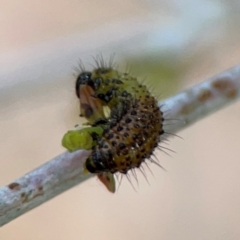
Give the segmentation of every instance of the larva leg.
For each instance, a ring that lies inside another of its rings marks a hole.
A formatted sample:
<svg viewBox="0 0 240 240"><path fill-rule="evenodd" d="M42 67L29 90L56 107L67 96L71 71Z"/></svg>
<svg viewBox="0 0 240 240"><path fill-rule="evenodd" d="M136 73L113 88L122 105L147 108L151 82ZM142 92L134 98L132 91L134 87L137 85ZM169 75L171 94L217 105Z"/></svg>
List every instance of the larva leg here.
<svg viewBox="0 0 240 240"><path fill-rule="evenodd" d="M105 185L110 192L114 193L116 189L116 186L114 177L112 173L108 172L102 172L104 173L97 174L98 179Z"/></svg>

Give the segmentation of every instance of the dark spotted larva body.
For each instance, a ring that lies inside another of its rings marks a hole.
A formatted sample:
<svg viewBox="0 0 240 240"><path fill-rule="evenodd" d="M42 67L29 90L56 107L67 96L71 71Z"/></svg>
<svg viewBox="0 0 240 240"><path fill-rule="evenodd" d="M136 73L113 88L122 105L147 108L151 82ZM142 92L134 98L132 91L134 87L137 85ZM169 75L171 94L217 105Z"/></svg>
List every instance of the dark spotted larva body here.
<svg viewBox="0 0 240 240"><path fill-rule="evenodd" d="M114 173L118 172L123 173L127 173L131 168L139 167L146 159L150 157L160 141L160 135L163 134L163 116L158 106L156 99L152 96L145 86L137 82L137 80L125 73L121 73L110 68L98 68L91 73L85 72L80 74L76 84L76 91L78 96L81 84L85 84L91 87L94 93L92 97L100 100L102 106L107 106L110 110L110 115L108 116L101 114L103 119L95 119L95 125L101 125L104 130L103 135L96 138L96 143L92 149L92 153L86 161L85 165L88 171L94 173L98 173L107 172Z"/></svg>

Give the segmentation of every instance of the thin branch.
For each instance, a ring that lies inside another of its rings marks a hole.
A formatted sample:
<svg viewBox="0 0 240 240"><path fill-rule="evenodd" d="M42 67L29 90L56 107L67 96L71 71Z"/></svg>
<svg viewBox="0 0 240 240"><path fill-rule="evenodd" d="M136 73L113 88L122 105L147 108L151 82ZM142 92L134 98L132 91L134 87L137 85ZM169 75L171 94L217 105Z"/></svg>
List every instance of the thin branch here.
<svg viewBox="0 0 240 240"><path fill-rule="evenodd" d="M73 153L66 152L54 158L45 164L5 186L0 188L0 226L5 224L20 216L26 212L38 206L61 193L95 175L88 174L84 176L83 169L83 165L90 152L81 150ZM165 118L168 123L163 130L173 134L192 124L210 114L232 102L238 98L240 94L240 64L197 85L174 96L159 103L160 108L165 110ZM168 124L172 121L175 124Z"/></svg>
<svg viewBox="0 0 240 240"><path fill-rule="evenodd" d="M203 82L183 91L178 94L167 99L158 104L163 107L161 108L166 111L167 119L173 119L167 122L167 126L165 126L164 130L171 133L175 133L196 122L208 115L215 112L220 109L239 98L240 94L240 64L210 78Z"/></svg>
<svg viewBox="0 0 240 240"><path fill-rule="evenodd" d="M81 150L73 153L66 152L54 158L38 168L14 181L4 187L0 188L0 226L5 224L32 209L38 206L61 193L91 177L91 174L83 174L83 163L88 156L90 152Z"/></svg>

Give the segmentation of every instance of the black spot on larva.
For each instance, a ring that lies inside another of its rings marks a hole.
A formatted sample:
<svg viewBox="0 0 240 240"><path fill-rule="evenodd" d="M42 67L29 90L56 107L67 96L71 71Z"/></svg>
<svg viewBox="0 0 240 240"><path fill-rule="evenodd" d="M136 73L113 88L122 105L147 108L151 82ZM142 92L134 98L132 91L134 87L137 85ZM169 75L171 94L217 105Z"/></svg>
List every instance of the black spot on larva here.
<svg viewBox="0 0 240 240"><path fill-rule="evenodd" d="M97 94L97 98L102 99L100 100L105 101L105 95L106 94L101 93Z"/></svg>
<svg viewBox="0 0 240 240"><path fill-rule="evenodd" d="M114 137L113 133L110 133L107 137L108 140L112 139Z"/></svg>
<svg viewBox="0 0 240 240"><path fill-rule="evenodd" d="M117 131L120 132L124 129L123 128L122 126L118 126Z"/></svg>
<svg viewBox="0 0 240 240"><path fill-rule="evenodd" d="M125 144L121 142L120 144L119 142L119 147L121 150L125 148L127 146Z"/></svg>
<svg viewBox="0 0 240 240"><path fill-rule="evenodd" d="M94 132L93 133L92 131L91 136L94 142L95 141L99 141L100 140L100 136L98 134Z"/></svg>
<svg viewBox="0 0 240 240"><path fill-rule="evenodd" d="M136 140L138 136L136 134L132 134L133 141L134 140Z"/></svg>
<svg viewBox="0 0 240 240"><path fill-rule="evenodd" d="M95 90L97 90L100 86L102 82L102 79L101 78L98 78L94 79L94 84L93 85Z"/></svg>
<svg viewBox="0 0 240 240"><path fill-rule="evenodd" d="M103 131L103 135L107 135L108 134L110 130L107 128L106 127Z"/></svg>
<svg viewBox="0 0 240 240"><path fill-rule="evenodd" d="M125 91L122 92L122 97L127 97L128 95L129 94Z"/></svg>
<svg viewBox="0 0 240 240"><path fill-rule="evenodd" d="M109 89L111 90L108 90L104 97L104 101L107 103L112 100L113 96L114 89L113 91L113 89Z"/></svg>
<svg viewBox="0 0 240 240"><path fill-rule="evenodd" d="M126 166L129 167L131 166L131 162L130 161L126 163Z"/></svg>
<svg viewBox="0 0 240 240"><path fill-rule="evenodd" d="M125 136L126 138L130 136L129 135L126 131L124 134L124 138Z"/></svg>
<svg viewBox="0 0 240 240"><path fill-rule="evenodd" d="M130 123L132 121L131 118L127 118L125 121L126 123Z"/></svg>

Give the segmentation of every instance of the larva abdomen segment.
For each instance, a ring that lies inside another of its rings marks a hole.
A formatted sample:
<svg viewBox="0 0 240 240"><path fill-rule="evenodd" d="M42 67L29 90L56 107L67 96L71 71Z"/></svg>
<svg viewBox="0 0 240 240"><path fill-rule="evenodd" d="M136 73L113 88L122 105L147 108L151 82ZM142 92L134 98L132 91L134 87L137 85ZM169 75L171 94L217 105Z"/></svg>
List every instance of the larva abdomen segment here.
<svg viewBox="0 0 240 240"><path fill-rule="evenodd" d="M101 138L98 143L93 149L92 155L86 160L86 167L91 173L107 172L116 173L116 172L127 173L131 168L140 167L141 163L145 161L145 159L150 157L155 148L158 144L160 140L160 136L162 132L162 113L158 108L156 100L151 96L145 95L143 99L135 99L129 102L129 106L125 114L118 121L113 127L106 128Z"/></svg>

